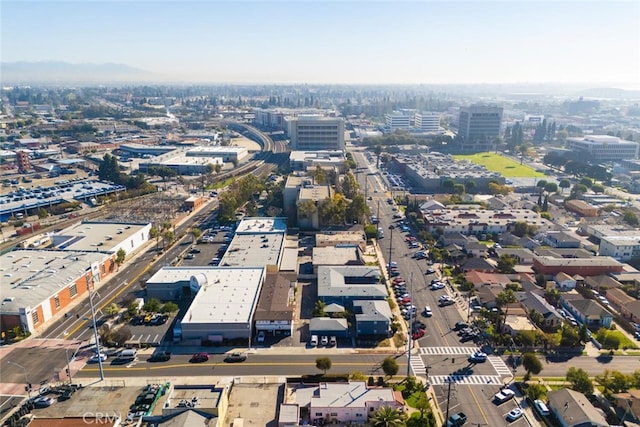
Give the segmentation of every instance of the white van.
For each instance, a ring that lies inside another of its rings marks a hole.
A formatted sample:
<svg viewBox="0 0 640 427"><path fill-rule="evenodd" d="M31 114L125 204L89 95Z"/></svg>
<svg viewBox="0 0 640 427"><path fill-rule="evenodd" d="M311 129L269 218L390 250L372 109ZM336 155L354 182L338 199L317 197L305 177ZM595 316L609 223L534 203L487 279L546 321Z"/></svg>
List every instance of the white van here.
<svg viewBox="0 0 640 427"><path fill-rule="evenodd" d="M548 416L550 415L550 411L546 404L541 400L535 400L534 402L534 406L538 412L541 416Z"/></svg>
<svg viewBox="0 0 640 427"><path fill-rule="evenodd" d="M120 361L125 361L129 360L130 361L135 359L137 355L137 350L133 349L127 349L123 350L118 354L117 359Z"/></svg>

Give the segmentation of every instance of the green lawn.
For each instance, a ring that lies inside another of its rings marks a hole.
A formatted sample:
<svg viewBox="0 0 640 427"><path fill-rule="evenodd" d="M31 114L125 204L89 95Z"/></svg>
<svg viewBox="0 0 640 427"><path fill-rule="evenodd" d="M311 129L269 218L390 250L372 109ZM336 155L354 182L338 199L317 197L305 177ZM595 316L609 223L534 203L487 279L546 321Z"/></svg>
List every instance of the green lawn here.
<svg viewBox="0 0 640 427"><path fill-rule="evenodd" d="M521 165L517 162L511 159L495 153L486 152L469 155L456 155L453 157L457 160L467 159L476 164L479 164L484 166L490 171L498 172L505 177L527 178L544 177L545 175L525 165Z"/></svg>

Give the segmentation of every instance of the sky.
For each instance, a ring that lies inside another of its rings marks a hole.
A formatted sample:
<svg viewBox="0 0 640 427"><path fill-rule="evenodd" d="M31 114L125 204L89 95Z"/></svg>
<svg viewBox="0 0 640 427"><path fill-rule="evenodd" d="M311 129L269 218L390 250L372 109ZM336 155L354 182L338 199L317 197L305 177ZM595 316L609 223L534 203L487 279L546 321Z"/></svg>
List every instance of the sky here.
<svg viewBox="0 0 640 427"><path fill-rule="evenodd" d="M185 1L109 0L57 1L1 0L0 5L1 60L5 62L54 60L75 63L120 63L182 81L246 83L428 84L563 83L595 83L640 88L640 1L507 1L353 0Z"/></svg>

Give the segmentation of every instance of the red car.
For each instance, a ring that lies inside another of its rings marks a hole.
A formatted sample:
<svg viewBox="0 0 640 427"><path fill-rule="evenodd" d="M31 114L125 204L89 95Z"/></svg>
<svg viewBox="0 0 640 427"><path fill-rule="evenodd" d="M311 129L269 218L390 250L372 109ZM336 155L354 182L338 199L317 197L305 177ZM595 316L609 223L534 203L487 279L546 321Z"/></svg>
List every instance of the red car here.
<svg viewBox="0 0 640 427"><path fill-rule="evenodd" d="M398 277L393 280L393 284L397 284L405 281L404 280L404 279L400 277Z"/></svg>
<svg viewBox="0 0 640 427"><path fill-rule="evenodd" d="M422 329L420 329L416 331L412 334L412 339L416 340L421 338L425 335L425 331Z"/></svg>
<svg viewBox="0 0 640 427"><path fill-rule="evenodd" d="M195 353L190 360L191 363L200 363L208 361L209 357L207 353Z"/></svg>

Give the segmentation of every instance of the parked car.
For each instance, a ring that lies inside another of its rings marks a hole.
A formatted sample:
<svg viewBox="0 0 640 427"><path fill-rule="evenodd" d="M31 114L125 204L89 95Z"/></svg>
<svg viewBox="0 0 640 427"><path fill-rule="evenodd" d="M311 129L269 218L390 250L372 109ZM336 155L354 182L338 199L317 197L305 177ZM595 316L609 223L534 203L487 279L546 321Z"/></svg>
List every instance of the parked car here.
<svg viewBox="0 0 640 427"><path fill-rule="evenodd" d="M452 299L444 299L440 301L440 306L443 307L455 304L455 301Z"/></svg>
<svg viewBox="0 0 640 427"><path fill-rule="evenodd" d="M425 317L431 317L433 313L432 314L432 310L430 306L425 306L423 313Z"/></svg>
<svg viewBox="0 0 640 427"><path fill-rule="evenodd" d="M426 270L425 275L434 274L435 274L435 270L432 268L430 268Z"/></svg>
<svg viewBox="0 0 640 427"><path fill-rule="evenodd" d="M265 332L263 331L259 331L257 337L257 342L259 343L263 343L265 340Z"/></svg>
<svg viewBox="0 0 640 427"><path fill-rule="evenodd" d="M447 427L458 427L462 426L466 423L467 419L467 415L462 412L459 412L449 417L446 423Z"/></svg>
<svg viewBox="0 0 640 427"><path fill-rule="evenodd" d="M209 357L207 353L195 353L190 360L191 363L200 363L205 362L209 360Z"/></svg>
<svg viewBox="0 0 640 427"><path fill-rule="evenodd" d="M507 420L512 422L515 421L523 416L523 411L519 408L514 408L513 410L509 411L509 412L506 417Z"/></svg>
<svg viewBox="0 0 640 427"><path fill-rule="evenodd" d="M470 325L465 322L457 322L454 326L454 331L456 331L464 329L470 327L468 326Z"/></svg>
<svg viewBox="0 0 640 427"><path fill-rule="evenodd" d="M162 362L169 361L171 358L171 352L162 351L152 355L151 357L146 360L149 362Z"/></svg>
<svg viewBox="0 0 640 427"><path fill-rule="evenodd" d="M541 416L548 416L550 415L550 411L546 404L541 400L535 400L534 403L534 407L538 412Z"/></svg>
<svg viewBox="0 0 640 427"><path fill-rule="evenodd" d="M332 346L332 347L337 345L337 340L336 336L331 336L329 340L329 345Z"/></svg>
<svg viewBox="0 0 640 427"><path fill-rule="evenodd" d="M320 340L320 345L325 346L327 346L329 342L328 336L322 336Z"/></svg>
<svg viewBox="0 0 640 427"><path fill-rule="evenodd" d="M243 362L247 359L246 355L245 355L241 353L231 353L225 357L224 361L228 363L234 363Z"/></svg>
<svg viewBox="0 0 640 427"><path fill-rule="evenodd" d="M316 335L312 335L310 341L309 340L309 344L311 347L315 347L317 346L319 341L318 340L318 336Z"/></svg>

